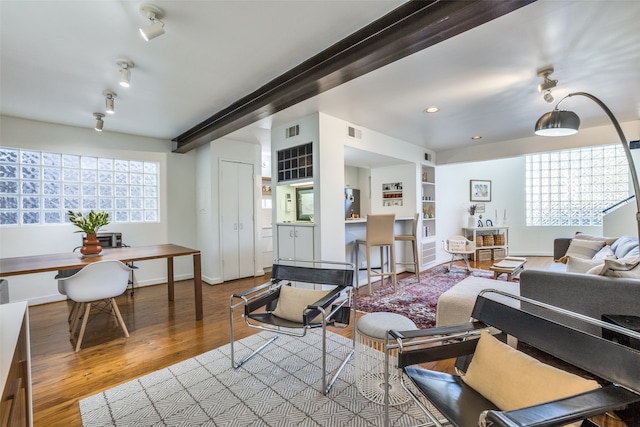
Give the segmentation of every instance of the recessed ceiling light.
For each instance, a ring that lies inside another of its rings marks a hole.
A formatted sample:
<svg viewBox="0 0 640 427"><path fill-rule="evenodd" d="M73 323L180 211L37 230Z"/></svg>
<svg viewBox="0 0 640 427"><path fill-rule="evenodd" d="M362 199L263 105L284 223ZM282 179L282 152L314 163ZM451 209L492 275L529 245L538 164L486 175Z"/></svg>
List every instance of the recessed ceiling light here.
<svg viewBox="0 0 640 427"><path fill-rule="evenodd" d="M424 112L429 113L435 113L439 111L439 108L437 107L429 107L425 109Z"/></svg>
<svg viewBox="0 0 640 427"><path fill-rule="evenodd" d="M478 140L482 138L482 136L478 135L474 135L476 136L472 136L471 139L474 140Z"/></svg>

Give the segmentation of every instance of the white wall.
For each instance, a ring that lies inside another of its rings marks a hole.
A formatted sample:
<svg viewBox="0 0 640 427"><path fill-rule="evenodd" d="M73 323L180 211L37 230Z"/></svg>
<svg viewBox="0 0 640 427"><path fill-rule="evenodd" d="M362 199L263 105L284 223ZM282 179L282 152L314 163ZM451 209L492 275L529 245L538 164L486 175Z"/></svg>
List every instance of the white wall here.
<svg viewBox="0 0 640 427"><path fill-rule="evenodd" d="M203 279L206 283L215 284L223 282L222 249L220 238L220 204L225 202L220 199L220 161L233 161L253 164L254 170L254 213L254 243L255 275L262 275L262 251L260 243L261 219L259 211L261 207L261 189L262 183L261 148L259 144L248 143L226 138L221 138L196 149L197 157L197 175L196 186L198 213L197 217L198 245L202 253L202 269Z"/></svg>
<svg viewBox="0 0 640 427"><path fill-rule="evenodd" d="M173 243L189 247L196 247L195 207L195 153L177 154L171 152L171 141L116 133L106 131L99 133L93 130L2 116L0 120L0 141L3 146L55 152L107 157L120 159L156 161L160 163L160 223L150 223L109 225L102 230L123 232L124 243L133 246ZM58 225L18 226L0 226L0 257L5 258L71 251L80 244L80 236L74 232L78 229L70 224ZM34 304L64 299L57 291L57 283L54 279L55 272L9 277L11 301L28 300L30 304ZM166 282L166 260L138 262L139 269L135 273L137 285L141 286ZM190 257L178 257L175 261L175 277L179 280L193 277L192 261Z"/></svg>

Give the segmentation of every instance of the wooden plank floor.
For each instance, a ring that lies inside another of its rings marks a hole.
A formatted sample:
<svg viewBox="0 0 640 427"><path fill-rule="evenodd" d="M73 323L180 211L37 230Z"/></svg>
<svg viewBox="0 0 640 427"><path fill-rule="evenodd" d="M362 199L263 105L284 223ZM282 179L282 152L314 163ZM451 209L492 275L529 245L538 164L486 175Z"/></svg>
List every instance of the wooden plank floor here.
<svg viewBox="0 0 640 427"><path fill-rule="evenodd" d="M34 426L81 426L81 421L78 403L83 398L218 347L229 342L229 295L267 281L267 276L237 280L214 286L203 285L204 319L199 322L195 321L193 298L193 282L189 280L176 283L175 302L167 302L166 286L161 285L138 288L132 298L128 293L116 299L131 335L127 340L108 315L98 315L88 324L82 350L76 354L69 338L67 318L71 306L70 302L59 302L30 307L30 319L34 415ZM527 267L543 268L551 262L549 257L531 257ZM236 340L257 332L245 327L237 315ZM488 268L490 261L473 265L479 268ZM352 332L350 328L341 331L347 336ZM442 369L451 368L443 363Z"/></svg>

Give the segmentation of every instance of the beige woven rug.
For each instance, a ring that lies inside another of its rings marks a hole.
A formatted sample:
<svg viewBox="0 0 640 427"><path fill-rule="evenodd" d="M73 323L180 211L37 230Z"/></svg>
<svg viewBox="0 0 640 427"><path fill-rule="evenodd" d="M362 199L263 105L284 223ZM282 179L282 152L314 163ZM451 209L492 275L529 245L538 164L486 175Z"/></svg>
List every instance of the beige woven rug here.
<svg viewBox="0 0 640 427"><path fill-rule="evenodd" d="M231 367L229 349L227 345L113 388L80 401L83 426L328 426L384 426L384 407L368 400L359 393L355 385L355 366L352 358L327 397L321 393L321 331L313 331L302 338L282 336L261 353L236 370ZM396 426L414 426L425 422L425 417L412 401L391 408L392 424ZM263 332L237 342L236 355L240 358L261 345L272 333ZM331 354L343 355L350 344L350 340L329 332L327 345ZM330 356L328 366L332 369L340 364L339 358Z"/></svg>

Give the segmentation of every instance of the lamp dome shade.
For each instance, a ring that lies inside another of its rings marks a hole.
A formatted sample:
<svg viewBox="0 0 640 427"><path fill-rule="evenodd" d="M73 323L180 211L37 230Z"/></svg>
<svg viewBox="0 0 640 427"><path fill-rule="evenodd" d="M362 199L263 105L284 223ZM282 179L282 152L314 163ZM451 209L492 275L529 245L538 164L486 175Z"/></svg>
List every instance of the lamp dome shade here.
<svg viewBox="0 0 640 427"><path fill-rule="evenodd" d="M553 111L546 113L542 116L538 120L535 126L535 134L543 136L565 136L577 133L580 125L580 119L575 112L563 110L553 110Z"/></svg>

